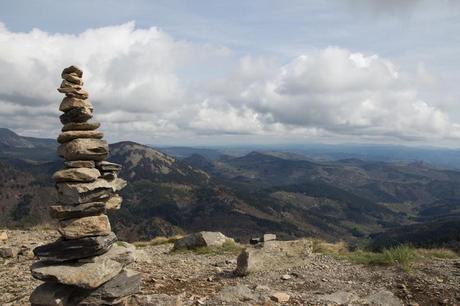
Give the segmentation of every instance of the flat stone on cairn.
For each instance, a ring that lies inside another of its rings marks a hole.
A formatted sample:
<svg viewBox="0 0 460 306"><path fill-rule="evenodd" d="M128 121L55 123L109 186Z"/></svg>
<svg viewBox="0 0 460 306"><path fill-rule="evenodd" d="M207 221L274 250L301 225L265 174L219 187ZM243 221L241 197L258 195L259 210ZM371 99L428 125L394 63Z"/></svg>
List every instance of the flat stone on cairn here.
<svg viewBox="0 0 460 306"><path fill-rule="evenodd" d="M30 298L31 305L112 305L121 303L139 291L141 278L139 273L124 268L133 261L134 247L126 243L114 244L118 239L112 231L106 212L120 208L122 199L117 193L126 186L126 181L118 177L122 165L105 161L109 153L108 143L103 139L103 133L96 130L101 126L99 122L88 122L93 116L93 107L88 98L88 93L83 87L83 71L73 65L64 69L61 75L63 80L58 91L66 94L58 109L64 113L59 117L63 125L62 132L57 139L60 144L58 154L65 159L64 167L53 175L58 193L58 203L49 206L50 216L60 221L58 230L62 237L52 243L35 248L34 253L40 260L31 266L32 277L45 282L34 290Z"/></svg>

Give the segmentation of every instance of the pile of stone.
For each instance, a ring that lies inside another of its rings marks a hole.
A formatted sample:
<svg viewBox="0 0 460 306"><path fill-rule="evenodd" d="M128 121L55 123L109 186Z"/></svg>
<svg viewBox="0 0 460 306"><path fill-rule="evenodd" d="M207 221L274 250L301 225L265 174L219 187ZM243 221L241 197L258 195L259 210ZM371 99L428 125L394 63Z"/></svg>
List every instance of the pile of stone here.
<svg viewBox="0 0 460 306"><path fill-rule="evenodd" d="M103 133L97 130L101 124L89 121L93 115L93 107L88 99L88 92L83 88L82 71L73 65L62 71L63 81L58 91L66 95L58 109L64 113L59 117L63 125L62 131L57 140L60 144L58 154L65 159L64 167L53 175L58 193L58 203L49 207L50 215L59 221L58 231L62 235L57 241L34 249L34 253L40 260L31 266L32 277L46 282L35 289L30 298L32 305L113 305L121 303L140 290L140 274L125 268L134 260L134 248L129 244L117 241L117 237L112 231L106 212L120 208L122 198L117 194L127 183L117 176L122 166L105 161L109 152L108 143L103 139Z"/></svg>

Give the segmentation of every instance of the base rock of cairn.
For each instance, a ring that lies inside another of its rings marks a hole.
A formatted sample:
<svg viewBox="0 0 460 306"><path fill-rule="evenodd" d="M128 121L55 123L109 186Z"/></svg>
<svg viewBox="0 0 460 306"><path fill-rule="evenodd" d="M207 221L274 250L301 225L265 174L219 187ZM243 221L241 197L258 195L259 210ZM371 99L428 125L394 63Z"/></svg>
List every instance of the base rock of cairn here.
<svg viewBox="0 0 460 306"><path fill-rule="evenodd" d="M117 193L126 186L126 181L118 177L122 166L105 160L109 153L109 148L100 131L96 131L101 125L96 122L87 122L93 117L93 107L88 98L88 92L83 88L82 71L74 65L64 69L61 76L63 80L58 91L66 95L58 109L64 113L59 117L63 125L62 132L57 139L60 144L58 154L65 159L64 167L53 175L58 193L58 202L49 207L49 214L60 222L58 230L62 237L52 243L35 248L34 253L40 260L31 266L32 277L45 282L34 290L30 298L31 305L55 306L90 305L114 305L122 303L131 295L137 293L140 288L141 277L139 273L126 268L133 260L134 247L127 243L117 241L117 237L112 231L106 212L120 208L122 199Z"/></svg>

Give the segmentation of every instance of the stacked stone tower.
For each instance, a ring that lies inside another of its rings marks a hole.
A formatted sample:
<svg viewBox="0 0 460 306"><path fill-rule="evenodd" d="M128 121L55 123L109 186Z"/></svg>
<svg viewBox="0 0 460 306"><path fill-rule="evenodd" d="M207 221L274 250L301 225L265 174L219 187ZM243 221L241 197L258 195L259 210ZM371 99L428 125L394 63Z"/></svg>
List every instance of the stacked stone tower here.
<svg viewBox="0 0 460 306"><path fill-rule="evenodd" d="M109 152L108 143L103 139L103 133L97 130L101 124L87 121L92 118L93 108L89 100L87 91L83 88L82 71L74 65L64 69L62 73L63 80L58 91L66 95L58 109L64 113L59 117L63 125L62 132L57 139L60 144L58 154L65 159L64 168L56 172L53 176L58 194L58 203L49 207L50 215L59 221L58 230L62 237L52 243L35 248L34 253L40 260L31 266L32 277L46 282L35 289L30 298L32 305L116 305L124 303L130 295L138 291L140 284L140 274L124 268L133 261L133 247L127 243L117 242L117 237L112 231L106 212L120 208L122 198L117 194L127 183L117 176L122 166L105 161Z"/></svg>

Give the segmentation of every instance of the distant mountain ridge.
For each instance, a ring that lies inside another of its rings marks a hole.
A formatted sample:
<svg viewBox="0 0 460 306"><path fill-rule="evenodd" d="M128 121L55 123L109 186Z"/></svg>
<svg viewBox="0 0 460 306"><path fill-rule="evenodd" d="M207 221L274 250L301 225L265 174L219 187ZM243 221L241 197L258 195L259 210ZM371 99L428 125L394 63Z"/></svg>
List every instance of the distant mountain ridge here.
<svg viewBox="0 0 460 306"><path fill-rule="evenodd" d="M365 161L354 158L339 160L317 160L290 153L253 151L241 156L222 155L211 159L197 153L179 159L156 149L133 142L126 141L110 145L110 160L124 165L120 176L128 180L128 185L123 191L124 204L121 210L111 216L115 230L120 237L128 240L147 239L155 236L202 230L217 230L244 240L268 232L275 232L280 238L317 237L333 240L343 239L353 241L368 237L376 241L376 247L410 239L423 243L421 236L436 237L444 225L452 229L452 220L460 220L460 172L433 167L423 162L399 162ZM63 164L56 154L55 140L36 140L2 131L4 142L0 147L0 202L0 226L32 225L50 221L47 215L47 206L54 201L55 196L51 174ZM460 235L449 235L442 240L460 241ZM429 234L430 227L424 224L436 224L436 232Z"/></svg>
<svg viewBox="0 0 460 306"><path fill-rule="evenodd" d="M0 158L14 158L37 161L38 162L44 162L57 159L58 158L56 154L57 144L56 140L21 136L6 128L0 128Z"/></svg>

